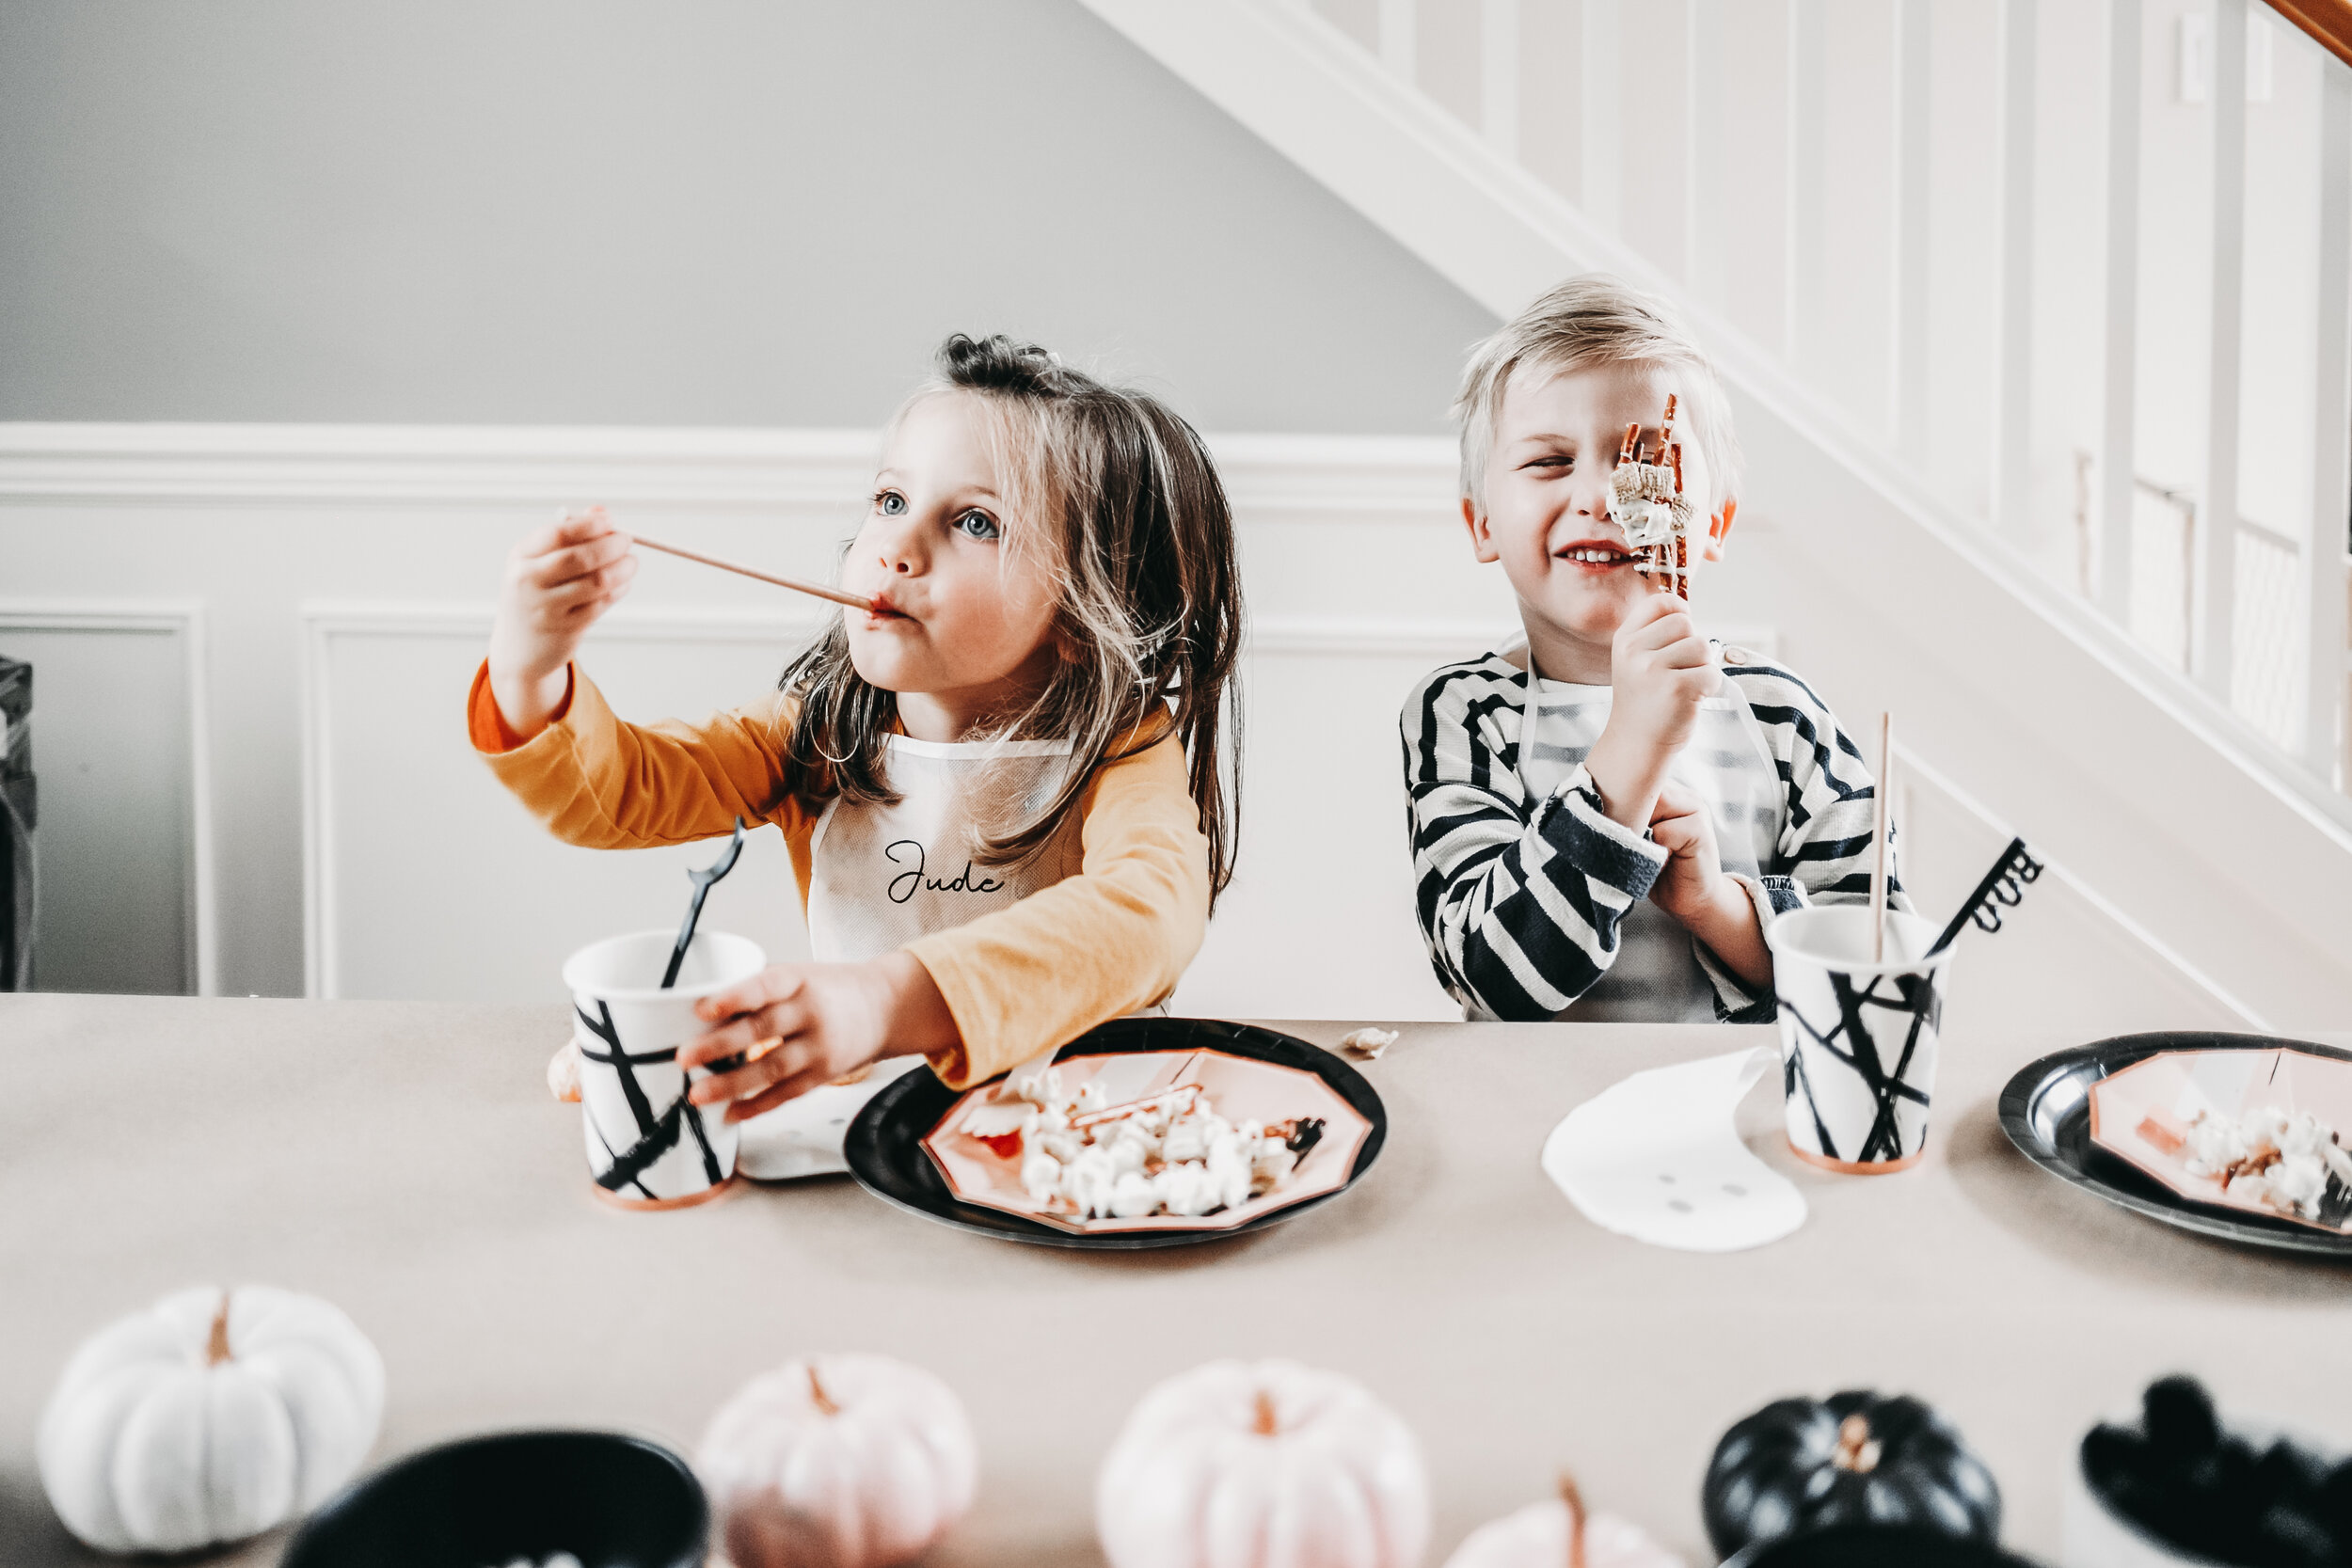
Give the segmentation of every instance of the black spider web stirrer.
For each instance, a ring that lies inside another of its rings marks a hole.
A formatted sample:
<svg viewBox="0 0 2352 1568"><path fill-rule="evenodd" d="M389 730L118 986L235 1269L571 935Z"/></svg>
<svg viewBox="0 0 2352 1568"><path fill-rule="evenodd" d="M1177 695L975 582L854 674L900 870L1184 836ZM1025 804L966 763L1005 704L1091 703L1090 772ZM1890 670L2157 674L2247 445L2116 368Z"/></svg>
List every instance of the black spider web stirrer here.
<svg viewBox="0 0 2352 1568"><path fill-rule="evenodd" d="M743 819L737 816L730 844L720 859L707 869L688 871L694 889L660 988L670 989L674 987L691 941L709 889L729 873L739 860L744 838Z"/></svg>
<svg viewBox="0 0 2352 1568"><path fill-rule="evenodd" d="M2022 838L2013 838L1923 957L1932 958L1954 942L1963 927L1972 921L1981 929L1994 933L2002 927L2001 907L2014 907L2022 901L2023 885L2036 880L2044 869Z"/></svg>

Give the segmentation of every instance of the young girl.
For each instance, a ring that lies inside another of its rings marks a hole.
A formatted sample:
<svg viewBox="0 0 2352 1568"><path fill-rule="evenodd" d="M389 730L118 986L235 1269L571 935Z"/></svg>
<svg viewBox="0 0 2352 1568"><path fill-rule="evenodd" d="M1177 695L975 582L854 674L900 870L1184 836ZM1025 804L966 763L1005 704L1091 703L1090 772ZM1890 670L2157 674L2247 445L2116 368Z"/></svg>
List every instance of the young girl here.
<svg viewBox="0 0 2352 1568"><path fill-rule="evenodd" d="M1198 949L1211 905L1230 876L1234 826L1223 777L1226 702L1242 621L1230 509L1205 447L1188 424L1151 398L1103 385L1032 345L954 336L941 347L938 374L894 417L867 513L842 565L841 585L878 605L850 611L789 664L771 697L702 722L639 726L617 719L572 657L587 629L628 589L632 542L596 509L523 542L513 553L487 657L468 699L470 735L497 775L565 842L603 848L675 844L729 833L736 816L775 823L787 836L808 922L813 961L777 966L699 1005L712 1029L679 1053L689 1067L746 1055L692 1092L740 1122L886 1057L920 1054L952 1086L984 1081L1109 1019L1160 1003ZM760 1145L747 1129L743 1168L761 1176Z"/></svg>

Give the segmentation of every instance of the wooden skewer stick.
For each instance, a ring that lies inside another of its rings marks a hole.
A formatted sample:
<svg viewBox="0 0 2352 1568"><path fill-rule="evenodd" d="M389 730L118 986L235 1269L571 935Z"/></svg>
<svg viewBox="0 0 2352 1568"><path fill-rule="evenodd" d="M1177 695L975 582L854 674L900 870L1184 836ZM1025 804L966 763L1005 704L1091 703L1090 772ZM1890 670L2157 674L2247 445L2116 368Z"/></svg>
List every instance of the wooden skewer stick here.
<svg viewBox="0 0 2352 1568"><path fill-rule="evenodd" d="M1581 1492L1572 1476L1564 1469L1557 1476L1557 1490L1566 1516L1567 1531L1566 1568L1586 1568L1585 1536L1587 1516Z"/></svg>
<svg viewBox="0 0 2352 1568"><path fill-rule="evenodd" d="M1873 834L1873 866L1870 888L1870 911L1872 926L1871 963L1883 963L1886 919L1894 758L1892 748L1892 711L1882 714L1881 768L1874 793Z"/></svg>
<svg viewBox="0 0 2352 1568"><path fill-rule="evenodd" d="M843 590L770 574L740 564L707 555L634 533L629 536L636 545L810 595L863 610L886 610L878 598L863 597Z"/></svg>

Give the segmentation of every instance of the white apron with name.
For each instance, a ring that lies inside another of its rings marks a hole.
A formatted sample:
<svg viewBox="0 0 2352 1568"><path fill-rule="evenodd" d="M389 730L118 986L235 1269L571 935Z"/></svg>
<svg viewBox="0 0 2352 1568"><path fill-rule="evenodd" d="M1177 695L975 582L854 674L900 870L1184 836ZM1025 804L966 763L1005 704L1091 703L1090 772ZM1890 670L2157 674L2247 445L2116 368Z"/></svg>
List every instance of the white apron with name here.
<svg viewBox="0 0 2352 1568"><path fill-rule="evenodd" d="M1670 766L1669 778L1708 803L1712 816L1721 867L1725 874L1756 879L1775 852L1781 806L1780 777L1761 727L1747 704L1729 689L1703 703L1692 734ZM1613 965L1591 989L1556 1016L1562 1022L1714 1022L1714 987L1698 962L1690 932L1646 896L1634 903L1618 924L1618 953ZM1599 736L1612 709L1613 689L1533 678L1520 733L1518 775L1532 801L1549 798L1581 763Z"/></svg>
<svg viewBox="0 0 2352 1568"><path fill-rule="evenodd" d="M887 741L885 778L901 799L894 804L830 802L813 832L807 920L814 961L858 962L899 949L920 936L965 925L1079 872L1082 862L1081 820L1074 810L1041 851L1019 867L979 864L973 818L993 794L1018 812L1048 800L1063 781L1072 749L1067 741L942 743L892 735ZM899 1073L922 1065L921 1056L882 1059L860 1083L823 1086L743 1124L737 1168L755 1179L775 1180L844 1171L843 1138L859 1109Z"/></svg>

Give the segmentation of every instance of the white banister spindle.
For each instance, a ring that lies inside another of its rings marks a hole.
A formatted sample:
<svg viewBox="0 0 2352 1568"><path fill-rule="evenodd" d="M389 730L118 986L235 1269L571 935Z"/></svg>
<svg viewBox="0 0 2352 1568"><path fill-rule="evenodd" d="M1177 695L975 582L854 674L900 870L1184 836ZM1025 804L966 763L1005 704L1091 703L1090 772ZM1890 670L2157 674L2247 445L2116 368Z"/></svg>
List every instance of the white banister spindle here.
<svg viewBox="0 0 2352 1568"><path fill-rule="evenodd" d="M2205 472L2202 489L2192 642L2195 677L2224 704L2231 701L2237 532L2243 313L2247 0L2213 0L2211 286Z"/></svg>
<svg viewBox="0 0 2352 1568"><path fill-rule="evenodd" d="M1486 142L1504 158L1517 159L1520 113L1519 109L1520 0L1481 0L1480 22L1481 63L1481 130Z"/></svg>
<svg viewBox="0 0 2352 1568"><path fill-rule="evenodd" d="M2031 392L2033 374L2034 182L2037 0L2003 0L1999 26L1998 197L1997 309L1992 506L1994 527L2022 540L2031 535Z"/></svg>
<svg viewBox="0 0 2352 1568"><path fill-rule="evenodd" d="M1414 83L1417 68L1417 0L1378 0L1377 20L1378 53L1383 65L1402 82Z"/></svg>
<svg viewBox="0 0 2352 1568"><path fill-rule="evenodd" d="M1686 0L1684 198L1684 277L1701 302L1719 305L1724 294L1726 274L1720 182L1722 153L1721 0Z"/></svg>
<svg viewBox="0 0 2352 1568"><path fill-rule="evenodd" d="M2139 201L2140 85L2142 67L2142 0L2108 0L2108 28L2105 291L2105 387L2100 475L2101 507L2099 600L2108 616L2121 626L2129 626L2134 539L2134 503Z"/></svg>
<svg viewBox="0 0 2352 1568"><path fill-rule="evenodd" d="M1894 179L1892 404L1897 449L1915 465L1925 466L1929 455L1929 297L1931 177L1930 126L1931 78L1931 0L1897 0L1894 51L1896 146Z"/></svg>
<svg viewBox="0 0 2352 1568"><path fill-rule="evenodd" d="M1785 247L1784 354L1793 365L1815 337L1820 320L1820 280L1825 261L1825 144L1823 129L1826 86L1824 0L1788 0L1787 23L1787 116Z"/></svg>
<svg viewBox="0 0 2352 1568"><path fill-rule="evenodd" d="M2352 509L2352 70L2332 59L2322 59L2318 206L2319 210L2312 497L2304 557L2306 566L2308 660L2304 759L2323 780L2352 789L2352 772L2342 771L2352 713L2346 713L2347 657L2346 512Z"/></svg>
<svg viewBox="0 0 2352 1568"><path fill-rule="evenodd" d="M1620 0L1584 0L1581 24L1581 149L1580 202L1587 217L1604 231L1614 232L1620 226L1623 173L1622 118L1618 73L1621 60L1622 24Z"/></svg>

